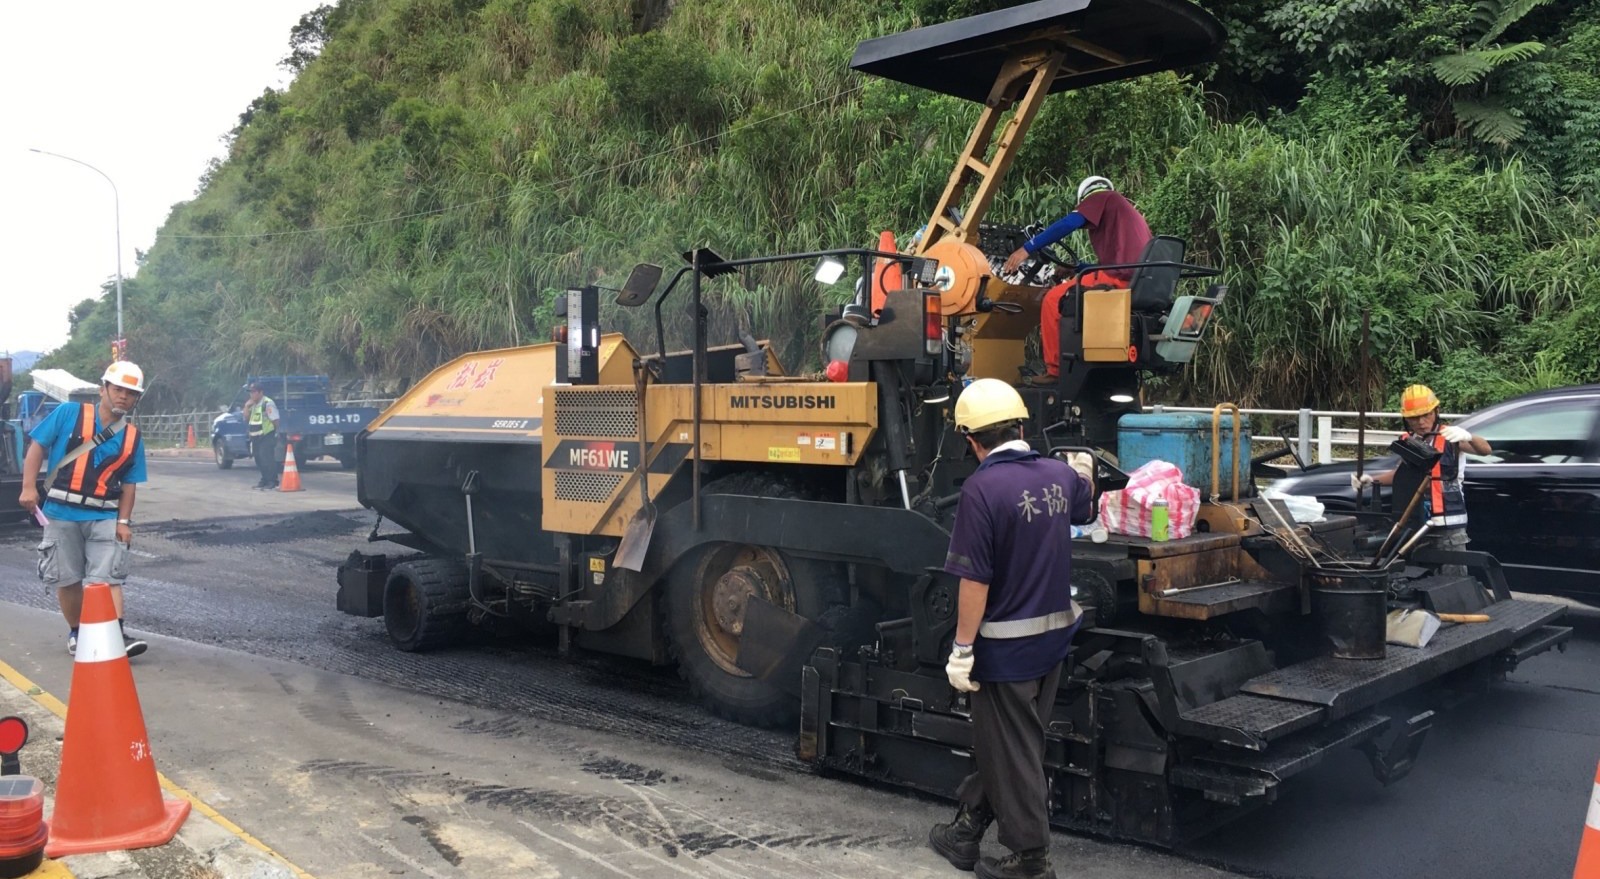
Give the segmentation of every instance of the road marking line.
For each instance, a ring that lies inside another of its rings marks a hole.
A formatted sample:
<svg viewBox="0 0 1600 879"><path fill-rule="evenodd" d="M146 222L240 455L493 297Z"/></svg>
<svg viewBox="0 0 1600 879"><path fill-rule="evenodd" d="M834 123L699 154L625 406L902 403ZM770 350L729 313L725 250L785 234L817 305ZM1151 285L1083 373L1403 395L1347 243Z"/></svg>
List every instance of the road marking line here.
<svg viewBox="0 0 1600 879"><path fill-rule="evenodd" d="M191 803L193 810L205 816L246 843L280 862L300 879L316 879L311 875L219 813L198 797L173 782L159 771L156 776L163 789ZM25 695L64 721L67 714L67 706L4 661L0 661L0 677L10 683ZM47 879L51 874L45 873L42 879ZM71 878L72 874L64 872L64 876Z"/></svg>
<svg viewBox="0 0 1600 879"><path fill-rule="evenodd" d="M604 858L578 846L553 836L540 828L524 820L518 820L519 824L556 844L564 847L576 854L602 867L629 879L636 879L634 875L610 863Z"/></svg>

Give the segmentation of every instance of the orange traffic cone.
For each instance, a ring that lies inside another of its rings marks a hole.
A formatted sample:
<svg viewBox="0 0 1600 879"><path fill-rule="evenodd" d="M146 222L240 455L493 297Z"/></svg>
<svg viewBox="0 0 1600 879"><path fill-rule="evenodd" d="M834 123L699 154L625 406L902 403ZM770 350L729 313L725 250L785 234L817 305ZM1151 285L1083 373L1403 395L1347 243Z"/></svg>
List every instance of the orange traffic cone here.
<svg viewBox="0 0 1600 879"><path fill-rule="evenodd" d="M190 424L187 428L186 447L191 449L196 447L196 435L194 425Z"/></svg>
<svg viewBox="0 0 1600 879"><path fill-rule="evenodd" d="M1597 767L1595 783L1592 789L1584 828L1574 874L1574 879L1600 879L1600 767Z"/></svg>
<svg viewBox="0 0 1600 879"><path fill-rule="evenodd" d="M279 486L280 492L295 492L303 490L294 455L292 443L287 443L286 448L286 455Z"/></svg>
<svg viewBox="0 0 1600 879"><path fill-rule="evenodd" d="M873 277L871 285L871 307L874 313L880 312L885 305L888 292L902 289L903 283L901 263L880 257L874 260ZM892 231L886 230L880 233L878 250L884 252L897 252L896 240Z"/></svg>
<svg viewBox="0 0 1600 879"><path fill-rule="evenodd" d="M163 799L120 627L108 585L92 583L83 588L83 603L58 782L46 853L49 858L162 845L172 839L191 811L189 801Z"/></svg>

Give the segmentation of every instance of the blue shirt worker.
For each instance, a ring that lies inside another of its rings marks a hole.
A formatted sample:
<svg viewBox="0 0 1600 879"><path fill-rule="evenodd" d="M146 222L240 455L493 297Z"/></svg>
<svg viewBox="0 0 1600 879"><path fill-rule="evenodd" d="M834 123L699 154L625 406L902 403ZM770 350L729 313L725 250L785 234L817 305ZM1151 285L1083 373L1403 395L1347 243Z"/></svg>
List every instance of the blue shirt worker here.
<svg viewBox="0 0 1600 879"><path fill-rule="evenodd" d="M85 582L109 584L120 624L124 608L121 584L125 581L131 542L136 485L147 480L144 447L138 428L126 422L145 390L145 379L139 367L131 362L121 361L111 364L103 374L98 404L61 404L28 434L32 441L25 455L20 505L32 514L41 508L37 485L41 468L48 463L49 475L42 511L47 520L39 548L38 574L46 586L55 586L60 609L69 627L67 650L75 655ZM146 642L123 635L128 656L137 656L147 649Z"/></svg>
<svg viewBox="0 0 1600 879"><path fill-rule="evenodd" d="M946 672L954 689L970 693L976 770L958 786L959 811L953 821L933 826L929 844L960 870L973 870L984 879L1055 879L1049 858L1048 790L1044 766L1045 729L1081 612L1070 596L1071 525L1091 522L1094 462L1087 453L1073 453L1067 462L1041 456L1021 438L1028 411L1018 392L1004 380L980 379L964 389L955 406L955 422L981 463L963 485L944 571L960 578L956 633ZM1012 851L1005 858L979 858L980 842L989 824L997 820L999 841Z"/></svg>

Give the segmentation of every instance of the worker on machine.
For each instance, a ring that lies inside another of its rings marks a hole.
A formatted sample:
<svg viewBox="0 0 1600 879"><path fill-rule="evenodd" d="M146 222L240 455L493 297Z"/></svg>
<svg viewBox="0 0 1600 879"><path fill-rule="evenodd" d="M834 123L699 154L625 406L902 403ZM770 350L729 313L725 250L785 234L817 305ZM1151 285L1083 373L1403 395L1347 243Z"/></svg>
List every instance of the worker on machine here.
<svg viewBox="0 0 1600 879"><path fill-rule="evenodd" d="M1088 176L1080 182L1077 192L1077 206L1069 213L1027 241L1009 256L1003 266L1003 272L1009 275L1037 251L1060 241L1079 229L1086 228L1099 263L1110 265L1138 263L1152 236L1147 221L1134 205L1115 189L1111 181L1103 176ZM1131 281L1133 269L1112 269L1104 271L1090 269L1050 288L1041 304L1041 345L1046 374L1029 379L1031 384L1054 385L1058 382L1060 352L1060 320L1067 303L1066 296L1079 290L1126 288Z"/></svg>

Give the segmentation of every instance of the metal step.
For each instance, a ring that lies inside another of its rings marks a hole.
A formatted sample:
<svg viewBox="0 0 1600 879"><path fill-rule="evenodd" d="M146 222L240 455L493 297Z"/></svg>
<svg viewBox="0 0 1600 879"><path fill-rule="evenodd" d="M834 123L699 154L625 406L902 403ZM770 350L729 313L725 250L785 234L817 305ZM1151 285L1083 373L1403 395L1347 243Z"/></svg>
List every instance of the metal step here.
<svg viewBox="0 0 1600 879"><path fill-rule="evenodd" d="M1448 673L1504 651L1561 616L1565 608L1547 603L1521 600L1499 601L1482 611L1492 617L1488 623L1445 624L1424 649L1390 646L1382 660L1349 660L1321 657L1259 675L1244 683L1236 695L1179 714L1178 732L1255 750L1265 750L1267 743L1316 725L1346 718L1395 696L1438 679Z"/></svg>
<svg viewBox="0 0 1600 879"><path fill-rule="evenodd" d="M1265 752L1216 750L1199 754L1173 769L1170 778L1173 784L1206 792L1210 799L1226 802L1241 802L1244 798L1262 796L1271 800L1279 783L1313 767L1334 751L1356 746L1383 733L1391 719L1382 715L1369 713L1273 743Z"/></svg>

